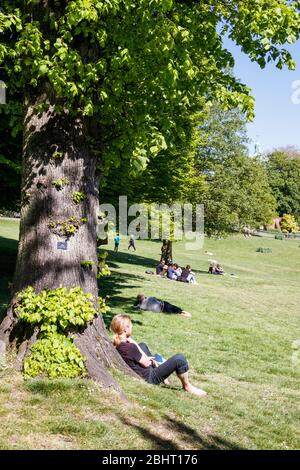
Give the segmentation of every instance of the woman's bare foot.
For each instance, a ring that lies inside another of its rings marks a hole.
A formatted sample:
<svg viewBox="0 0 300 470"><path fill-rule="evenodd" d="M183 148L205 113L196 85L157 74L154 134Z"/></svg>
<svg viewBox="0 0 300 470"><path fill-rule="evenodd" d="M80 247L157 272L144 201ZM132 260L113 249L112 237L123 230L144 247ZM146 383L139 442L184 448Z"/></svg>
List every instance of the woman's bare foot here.
<svg viewBox="0 0 300 470"><path fill-rule="evenodd" d="M189 384L188 386L184 387L184 389L186 392L194 394L200 397L205 397L207 394L208 393L201 389L196 387Z"/></svg>
<svg viewBox="0 0 300 470"><path fill-rule="evenodd" d="M190 312L184 311L183 312L182 310L181 315L187 317L191 317L192 316Z"/></svg>
<svg viewBox="0 0 300 470"><path fill-rule="evenodd" d="M170 385L170 381L167 379L166 379L162 382L166 385Z"/></svg>

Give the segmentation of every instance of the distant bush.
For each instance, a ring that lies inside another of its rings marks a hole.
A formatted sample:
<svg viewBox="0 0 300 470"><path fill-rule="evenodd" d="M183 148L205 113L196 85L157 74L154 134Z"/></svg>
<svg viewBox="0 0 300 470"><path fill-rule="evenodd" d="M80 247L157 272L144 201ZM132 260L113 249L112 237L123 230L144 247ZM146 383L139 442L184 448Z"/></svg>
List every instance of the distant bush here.
<svg viewBox="0 0 300 470"><path fill-rule="evenodd" d="M2 210L0 207L0 217L18 218L20 218L20 213L18 211L10 210L3 208Z"/></svg>
<svg viewBox="0 0 300 470"><path fill-rule="evenodd" d="M266 248L260 247L256 249L256 252L267 253L272 253L272 249L270 248Z"/></svg>
<svg viewBox="0 0 300 470"><path fill-rule="evenodd" d="M294 216L289 214L284 214L281 220L281 228L282 232L287 233L295 233L299 232L299 227L296 221Z"/></svg>

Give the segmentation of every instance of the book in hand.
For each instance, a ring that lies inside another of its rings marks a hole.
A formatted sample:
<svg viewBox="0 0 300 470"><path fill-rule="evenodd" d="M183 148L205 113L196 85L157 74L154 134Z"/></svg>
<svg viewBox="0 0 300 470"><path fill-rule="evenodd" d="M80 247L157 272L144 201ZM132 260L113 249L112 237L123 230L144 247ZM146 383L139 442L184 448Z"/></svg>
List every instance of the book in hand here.
<svg viewBox="0 0 300 470"><path fill-rule="evenodd" d="M159 354L155 354L154 358L158 365L164 364L163 363L167 360Z"/></svg>

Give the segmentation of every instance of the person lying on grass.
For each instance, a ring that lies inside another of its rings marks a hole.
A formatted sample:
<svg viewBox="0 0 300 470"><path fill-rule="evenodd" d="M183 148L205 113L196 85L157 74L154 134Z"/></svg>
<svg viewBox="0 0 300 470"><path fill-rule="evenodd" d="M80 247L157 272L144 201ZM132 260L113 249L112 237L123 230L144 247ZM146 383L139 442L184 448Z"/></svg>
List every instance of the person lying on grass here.
<svg viewBox="0 0 300 470"><path fill-rule="evenodd" d="M191 313L188 312L168 302L160 300L154 297L147 297L143 294L138 294L134 307L142 310L146 310L151 311L157 313L162 312L172 314L176 314L181 315L185 317L191 317Z"/></svg>
<svg viewBox="0 0 300 470"><path fill-rule="evenodd" d="M155 385L165 382L170 375L175 371L181 383L183 388L187 392L203 397L208 394L201 389L190 384L188 373L189 367L186 358L181 354L177 354L168 359L162 364L158 366L153 356L145 343L138 344L131 338L132 330L132 325L131 318L127 315L123 315L119 314L114 317L111 323L111 328L114 333L113 339L113 343L119 353L127 364L141 377L149 383Z"/></svg>

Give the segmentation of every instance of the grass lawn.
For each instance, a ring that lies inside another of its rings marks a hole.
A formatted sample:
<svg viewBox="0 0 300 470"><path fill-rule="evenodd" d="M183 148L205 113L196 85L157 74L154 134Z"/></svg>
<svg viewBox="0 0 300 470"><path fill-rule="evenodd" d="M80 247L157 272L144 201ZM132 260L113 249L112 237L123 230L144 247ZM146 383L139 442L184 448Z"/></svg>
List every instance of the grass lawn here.
<svg viewBox="0 0 300 470"><path fill-rule="evenodd" d="M126 241L121 241L121 251L116 254L112 252L112 244L108 248L112 276L101 280L101 294L110 296L111 311L105 319L108 325L113 314L129 313L133 320L133 338L147 342L151 350L167 357L178 352L184 353L189 360L191 381L208 392L208 397L201 399L183 392L176 377L172 378L172 387L155 387L134 379L129 379L118 372L113 372L129 399L123 402L115 392L102 390L97 383L87 380L32 380L24 382L21 375L8 366L0 372L0 414L1 420L0 449L300 449L300 365L292 362L292 343L300 337L300 254L299 241L252 238L247 239L237 236L222 240L206 240L203 248L197 252L185 252L183 243L174 243L174 258L180 265L191 264L197 275L198 285L187 285L145 274L145 270L154 268L160 253L160 242L137 241L137 253L128 252ZM8 295L7 283L11 280L18 234L18 222L0 220L0 309L4 308ZM192 313L192 319L169 315L135 311L132 307L135 296L140 292L162 298L178 305ZM235 273L237 277L207 275L209 257L219 260L228 274ZM256 247L272 247L272 253L256 253ZM213 256L205 255L204 250L212 252Z"/></svg>

